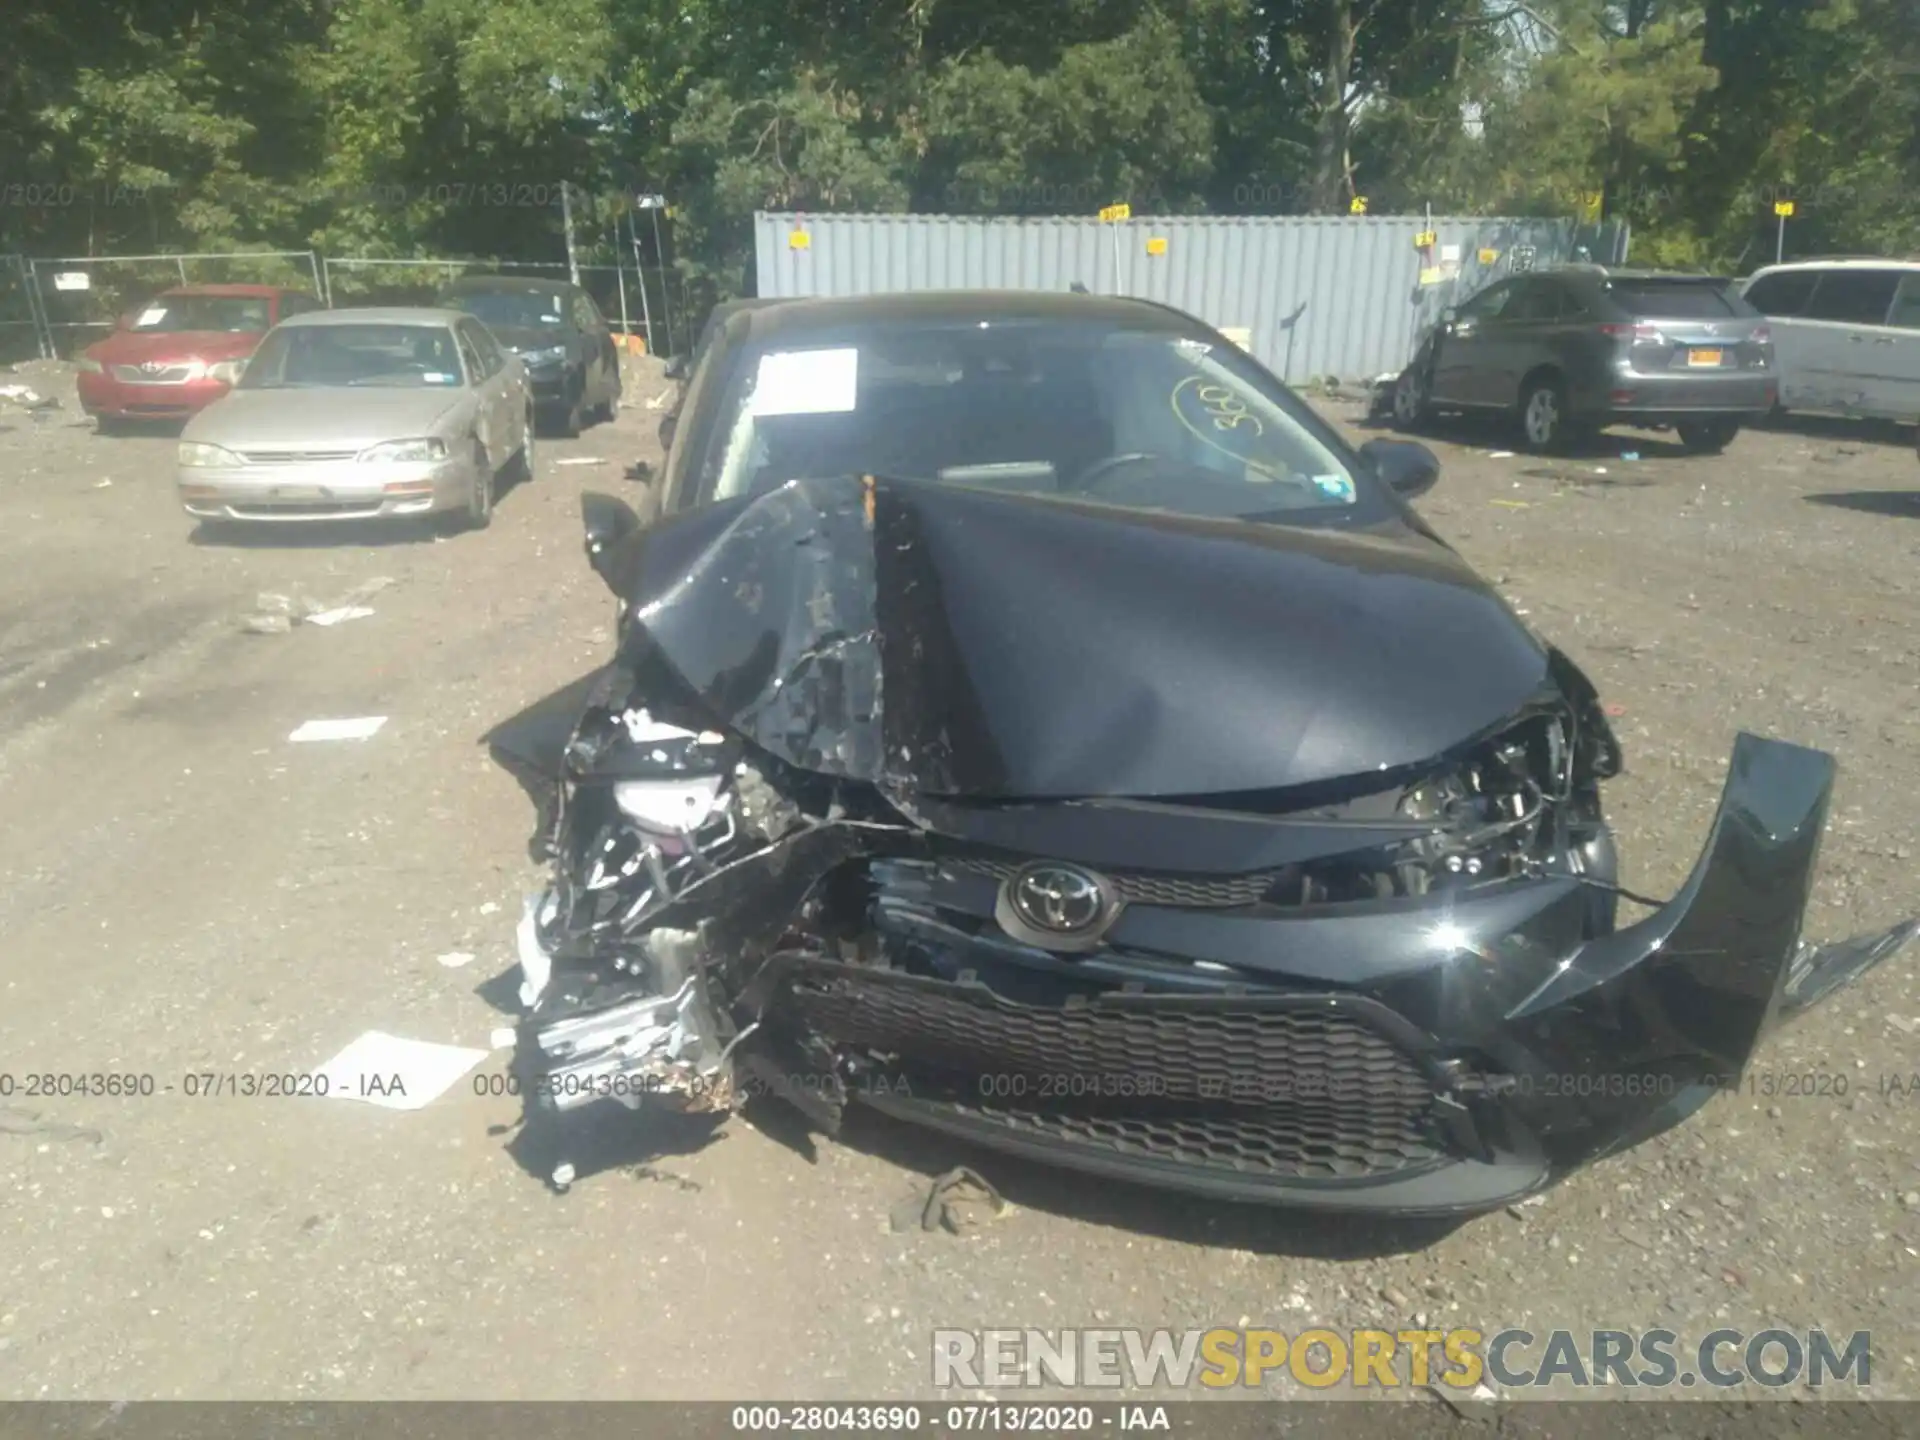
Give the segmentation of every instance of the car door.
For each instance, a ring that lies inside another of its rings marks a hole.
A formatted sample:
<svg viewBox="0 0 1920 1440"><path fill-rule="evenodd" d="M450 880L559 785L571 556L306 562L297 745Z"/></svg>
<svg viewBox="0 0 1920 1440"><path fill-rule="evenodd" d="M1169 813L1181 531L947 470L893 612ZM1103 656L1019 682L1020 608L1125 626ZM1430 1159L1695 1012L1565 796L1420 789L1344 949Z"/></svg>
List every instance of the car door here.
<svg viewBox="0 0 1920 1440"><path fill-rule="evenodd" d="M467 320L457 324L456 333L463 364L467 371L474 409L474 428L490 468L498 471L513 451L514 420L505 413L498 370L491 376L480 345L478 322Z"/></svg>
<svg viewBox="0 0 1920 1440"><path fill-rule="evenodd" d="M1887 322L1903 278L1900 268L1846 265L1824 270L1801 315L1809 396L1807 407L1841 414L1892 418L1899 413L1898 387L1891 381L1888 358L1894 332Z"/></svg>
<svg viewBox="0 0 1920 1440"><path fill-rule="evenodd" d="M1885 399L1884 416L1902 422L1920 421L1920 266L1904 270L1886 324L1887 334L1874 340L1876 367L1881 376L1880 387Z"/></svg>
<svg viewBox="0 0 1920 1440"><path fill-rule="evenodd" d="M483 323L475 322L473 326L473 343L486 370L488 384L496 394L500 417L500 432L505 438L509 455L520 453L525 445L532 423L530 416L531 398L525 367L501 347L496 339Z"/></svg>
<svg viewBox="0 0 1920 1440"><path fill-rule="evenodd" d="M1559 285L1544 276L1530 276L1514 281L1511 297L1482 332L1483 361L1475 382L1485 384L1484 404L1518 405L1521 382L1526 375L1542 364L1558 363L1552 344L1561 309Z"/></svg>
<svg viewBox="0 0 1920 1440"><path fill-rule="evenodd" d="M1485 405L1492 388L1483 373L1490 351L1488 329L1511 300L1515 282L1508 279L1487 288L1456 309L1453 319L1444 323L1436 342L1431 397L1436 404Z"/></svg>
<svg viewBox="0 0 1920 1440"><path fill-rule="evenodd" d="M1747 282L1742 298L1767 317L1774 350L1779 404L1784 409L1813 408L1813 388L1808 356L1809 327L1803 325L1802 316L1823 271L1817 267L1763 270Z"/></svg>

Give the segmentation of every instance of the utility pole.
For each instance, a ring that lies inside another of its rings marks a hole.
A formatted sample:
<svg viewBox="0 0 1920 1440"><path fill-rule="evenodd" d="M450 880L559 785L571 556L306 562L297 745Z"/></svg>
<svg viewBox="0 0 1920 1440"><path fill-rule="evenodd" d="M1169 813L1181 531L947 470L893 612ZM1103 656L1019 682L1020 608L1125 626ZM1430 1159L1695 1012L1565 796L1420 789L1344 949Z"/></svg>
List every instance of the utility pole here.
<svg viewBox="0 0 1920 1440"><path fill-rule="evenodd" d="M646 339L647 352L651 355L659 354L651 314L641 248L636 226L630 211L627 217L630 238L635 258Z"/></svg>
<svg viewBox="0 0 1920 1440"><path fill-rule="evenodd" d="M575 246L569 184L564 179L561 183L561 198L568 268L571 283L578 287L580 280Z"/></svg>

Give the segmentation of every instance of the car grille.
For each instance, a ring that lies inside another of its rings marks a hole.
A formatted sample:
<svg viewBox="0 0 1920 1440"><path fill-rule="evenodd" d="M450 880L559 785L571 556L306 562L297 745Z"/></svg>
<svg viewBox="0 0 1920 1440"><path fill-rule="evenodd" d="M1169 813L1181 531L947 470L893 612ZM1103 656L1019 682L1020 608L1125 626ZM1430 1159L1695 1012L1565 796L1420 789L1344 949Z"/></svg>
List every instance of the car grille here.
<svg viewBox="0 0 1920 1440"><path fill-rule="evenodd" d="M955 983L828 961L809 961L784 978L787 1016L829 1043L865 1053L920 1103L1029 1134L1112 1153L1281 1179L1327 1181L1388 1175L1443 1158L1431 1135L1432 1087L1406 1052L1353 1008L1329 997L1179 996L1109 993L1056 1006L1018 1005L975 983Z"/></svg>
<svg viewBox="0 0 1920 1440"><path fill-rule="evenodd" d="M1244 874L1211 876L1147 872L1101 872L1123 901L1142 905L1190 908L1235 908L1256 904L1266 897L1285 872L1271 870ZM982 875L1003 883L1026 862L973 856L943 860L944 867L956 872Z"/></svg>
<svg viewBox="0 0 1920 1440"><path fill-rule="evenodd" d="M359 451L351 450L290 450L237 452L245 463L255 465L272 465L326 463L354 460Z"/></svg>
<svg viewBox="0 0 1920 1440"><path fill-rule="evenodd" d="M137 365L114 365L113 370L114 379L124 383L148 385L174 385L186 383L194 378L194 367L184 364L166 366L158 371L147 371Z"/></svg>

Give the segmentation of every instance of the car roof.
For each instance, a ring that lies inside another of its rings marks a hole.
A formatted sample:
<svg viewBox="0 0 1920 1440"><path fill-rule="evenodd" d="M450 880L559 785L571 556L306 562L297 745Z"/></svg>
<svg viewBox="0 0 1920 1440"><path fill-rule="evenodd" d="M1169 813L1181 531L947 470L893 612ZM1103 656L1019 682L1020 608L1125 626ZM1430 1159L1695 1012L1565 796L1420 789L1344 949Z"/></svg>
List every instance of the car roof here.
<svg viewBox="0 0 1920 1440"><path fill-rule="evenodd" d="M756 339L799 338L811 332L827 332L866 323L915 322L937 324L989 318L1010 321L1052 321L1064 323L1097 323L1176 334L1206 334L1204 323L1169 306L1141 299L1044 291L983 289L889 292L847 297L792 299L751 314L749 333Z"/></svg>
<svg viewBox="0 0 1920 1440"><path fill-rule="evenodd" d="M441 288L441 294L464 292L509 292L520 291L571 292L579 288L567 280L542 277L524 277L489 275L460 277L445 283Z"/></svg>
<svg viewBox="0 0 1920 1440"><path fill-rule="evenodd" d="M363 307L310 312L288 318L281 323L287 327L309 327L360 324L386 324L436 326L450 326L473 318L464 312L442 308L426 307Z"/></svg>
<svg viewBox="0 0 1920 1440"><path fill-rule="evenodd" d="M283 293L309 293L296 286L257 284L204 284L191 283L170 287L156 295L173 296L204 295L218 297L249 298L268 298Z"/></svg>
<svg viewBox="0 0 1920 1440"><path fill-rule="evenodd" d="M1902 258L1850 255L1846 256L1816 257L1764 266L1754 272L1755 276L1768 273L1837 268L1920 269L1920 258Z"/></svg>

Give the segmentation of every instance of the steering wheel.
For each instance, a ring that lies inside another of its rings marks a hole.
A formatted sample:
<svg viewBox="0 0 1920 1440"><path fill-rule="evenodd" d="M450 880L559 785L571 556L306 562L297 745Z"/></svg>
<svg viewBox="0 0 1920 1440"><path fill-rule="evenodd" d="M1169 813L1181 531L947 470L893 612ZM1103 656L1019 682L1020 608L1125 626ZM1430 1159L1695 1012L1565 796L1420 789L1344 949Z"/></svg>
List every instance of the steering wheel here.
<svg viewBox="0 0 1920 1440"><path fill-rule="evenodd" d="M1091 491L1101 482L1124 467L1145 462L1158 462L1164 458L1151 452L1128 452L1095 461L1076 476L1070 490Z"/></svg>

